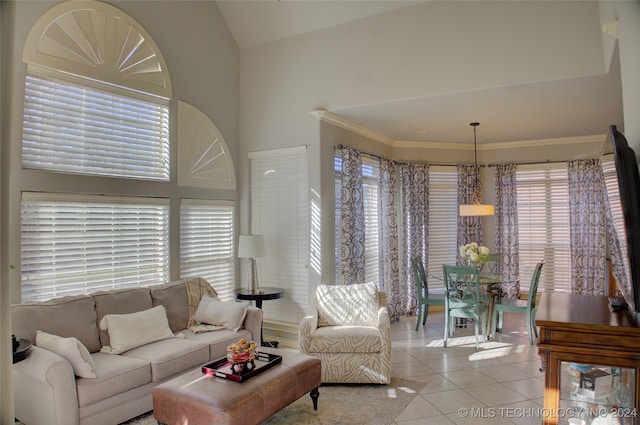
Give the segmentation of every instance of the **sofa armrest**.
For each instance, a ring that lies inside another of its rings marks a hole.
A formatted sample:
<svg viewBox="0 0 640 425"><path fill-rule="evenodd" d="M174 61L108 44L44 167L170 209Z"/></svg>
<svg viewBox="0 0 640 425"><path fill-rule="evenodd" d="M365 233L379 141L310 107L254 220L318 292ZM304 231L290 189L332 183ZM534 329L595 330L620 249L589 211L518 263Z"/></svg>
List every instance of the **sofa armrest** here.
<svg viewBox="0 0 640 425"><path fill-rule="evenodd" d="M303 353L310 353L310 344L311 334L317 329L318 321L318 315L316 311L315 313L305 316L301 321L299 327L299 341L300 351Z"/></svg>
<svg viewBox="0 0 640 425"><path fill-rule="evenodd" d="M16 418L29 425L47 424L74 425L79 424L79 418L77 396L74 373L70 363L62 357L52 352L34 345L24 360L13 365L13 381Z"/></svg>
<svg viewBox="0 0 640 425"><path fill-rule="evenodd" d="M261 341L261 337L263 317L263 311L259 309L254 306L248 306L247 308L246 315L244 320L243 327L251 333L253 341Z"/></svg>

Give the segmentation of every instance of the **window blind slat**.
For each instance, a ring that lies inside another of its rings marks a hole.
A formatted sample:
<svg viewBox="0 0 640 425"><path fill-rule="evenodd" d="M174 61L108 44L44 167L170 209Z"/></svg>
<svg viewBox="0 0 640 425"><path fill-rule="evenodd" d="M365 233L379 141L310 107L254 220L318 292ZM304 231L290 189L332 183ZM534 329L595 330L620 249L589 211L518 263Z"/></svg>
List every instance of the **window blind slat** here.
<svg viewBox="0 0 640 425"><path fill-rule="evenodd" d="M86 196L82 202L76 196L74 201L65 202L58 199L59 195L54 194L49 201L45 196L32 197L25 193L22 202L21 256L22 278L22 301L44 300L65 295L72 295L92 292L97 290L164 283L168 278L169 239L168 234L168 205L154 205L147 202L137 204L135 199L128 199L129 204L101 202L99 197Z"/></svg>
<svg viewBox="0 0 640 425"><path fill-rule="evenodd" d="M542 271L540 289L548 291L570 291L571 267L568 191L568 178L565 166L550 165L545 168L533 169L529 168L519 169L516 173L518 216L521 289L527 290L536 264L541 260L546 261Z"/></svg>
<svg viewBox="0 0 640 425"><path fill-rule="evenodd" d="M181 276L202 276L212 284L221 299L229 301L234 299L235 278L234 235L234 209L233 204L228 202L210 201L191 202L183 199L180 209L180 268Z"/></svg>
<svg viewBox="0 0 640 425"><path fill-rule="evenodd" d="M444 290L444 281L436 279L429 279L432 276L442 276L442 264L456 264L457 247L455 243L457 231L457 218L458 214L457 195L457 171L453 166L449 170L438 170L433 168L429 169L429 198L428 253L427 276L429 280L429 289L438 292Z"/></svg>
<svg viewBox="0 0 640 425"><path fill-rule="evenodd" d="M24 167L68 173L133 178L161 181L169 181L169 110L167 102L157 103L54 80L27 74L25 85L25 102L23 120L22 162Z"/></svg>
<svg viewBox="0 0 640 425"><path fill-rule="evenodd" d="M309 236L310 224L307 152L303 147L298 149L266 151L250 154L251 200L251 232L264 235L268 259L257 259L260 285L278 287L284 289L285 299L263 304L266 319L298 324L308 309L310 246Z"/></svg>

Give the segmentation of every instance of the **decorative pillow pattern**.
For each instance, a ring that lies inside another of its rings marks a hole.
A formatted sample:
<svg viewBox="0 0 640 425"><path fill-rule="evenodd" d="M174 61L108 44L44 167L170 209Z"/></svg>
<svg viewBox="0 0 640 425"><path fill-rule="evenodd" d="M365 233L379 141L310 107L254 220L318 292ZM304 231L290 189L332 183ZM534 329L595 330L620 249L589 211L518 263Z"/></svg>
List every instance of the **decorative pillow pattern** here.
<svg viewBox="0 0 640 425"><path fill-rule="evenodd" d="M112 354L119 354L134 348L157 341L173 337L174 335L170 330L166 313L164 306L160 305L150 309L128 314L108 314L104 316L100 322L100 329L107 331L110 339L110 347L102 347L101 351Z"/></svg>
<svg viewBox="0 0 640 425"><path fill-rule="evenodd" d="M318 285L316 292L316 298L318 314L318 326L339 326L344 325L367 326L377 326L378 299L377 294L378 291L375 283L364 283L362 284L338 285Z"/></svg>
<svg viewBox="0 0 640 425"><path fill-rule="evenodd" d="M247 308L247 304L234 302L223 302L216 298L211 297L207 295L203 295L196 311L193 316L193 320L203 323L222 326L227 329L237 332L241 328L245 318Z"/></svg>
<svg viewBox="0 0 640 425"><path fill-rule="evenodd" d="M65 338L38 330L36 334L36 345L53 352L65 358L71 365L76 376L83 378L96 378L94 371L94 362L88 350L77 338L73 337Z"/></svg>

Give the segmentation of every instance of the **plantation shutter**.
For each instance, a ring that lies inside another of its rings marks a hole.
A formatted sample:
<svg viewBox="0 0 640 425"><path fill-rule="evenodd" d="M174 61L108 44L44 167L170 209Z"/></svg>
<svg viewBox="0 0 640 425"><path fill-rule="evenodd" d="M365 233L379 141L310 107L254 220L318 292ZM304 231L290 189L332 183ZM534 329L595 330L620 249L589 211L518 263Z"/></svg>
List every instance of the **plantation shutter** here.
<svg viewBox="0 0 640 425"><path fill-rule="evenodd" d="M298 324L307 310L309 294L309 219L309 199L307 146L296 147L255 152L249 152L251 184L251 233L264 235L267 256L257 259L259 282L260 286L282 288L285 294L284 299L263 303L264 316L271 321L278 321ZM244 281L240 284L246 286Z"/></svg>
<svg viewBox="0 0 640 425"><path fill-rule="evenodd" d="M182 277L193 276L200 276L205 278L215 289L221 299L229 301L234 299L235 277L234 236L234 207L233 202L182 199L180 210L180 273Z"/></svg>
<svg viewBox="0 0 640 425"><path fill-rule="evenodd" d="M169 115L168 100L115 87L109 91L31 74L26 76L23 124L22 161L24 167L68 173L133 178L160 181L169 181Z"/></svg>
<svg viewBox="0 0 640 425"><path fill-rule="evenodd" d="M543 169L538 166L518 166L516 175L518 215L521 289L527 289L536 264L541 260L545 261L540 282L540 288L546 291L570 291L571 267L568 179L566 164L546 164Z"/></svg>
<svg viewBox="0 0 640 425"><path fill-rule="evenodd" d="M167 281L169 274L169 236L168 232L169 208L168 201L163 199L131 198L118 198L102 196L77 196L66 194L45 194L24 192L22 196L21 251L22 285L22 301L43 300L64 296L125 287L159 284Z"/></svg>

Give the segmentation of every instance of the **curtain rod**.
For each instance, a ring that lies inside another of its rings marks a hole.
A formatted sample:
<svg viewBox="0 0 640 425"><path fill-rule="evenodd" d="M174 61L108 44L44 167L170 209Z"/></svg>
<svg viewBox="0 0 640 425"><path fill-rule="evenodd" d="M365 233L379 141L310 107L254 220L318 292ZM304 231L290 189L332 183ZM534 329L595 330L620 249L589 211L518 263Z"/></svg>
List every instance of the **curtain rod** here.
<svg viewBox="0 0 640 425"><path fill-rule="evenodd" d="M374 153L368 152L358 148L352 148L359 150L364 154L379 159L386 159L396 163L424 163L435 166L448 166L455 167L464 163L449 163L439 162L417 161L405 161L393 160ZM341 144L336 144L338 145L334 145L334 149L342 149L348 147ZM479 164L478 167L483 168L486 166L482 164Z"/></svg>

